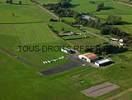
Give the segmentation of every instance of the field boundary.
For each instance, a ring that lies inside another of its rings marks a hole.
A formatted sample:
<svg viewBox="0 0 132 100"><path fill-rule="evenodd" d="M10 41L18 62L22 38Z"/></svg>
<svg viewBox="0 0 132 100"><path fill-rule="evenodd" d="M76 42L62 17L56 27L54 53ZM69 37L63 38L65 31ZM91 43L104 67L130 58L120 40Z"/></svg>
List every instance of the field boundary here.
<svg viewBox="0 0 132 100"><path fill-rule="evenodd" d="M132 5L128 3L121 1L116 1L116 2L127 6L132 7Z"/></svg>
<svg viewBox="0 0 132 100"><path fill-rule="evenodd" d="M5 49L0 48L0 53L4 54L17 60L23 63L24 64L31 66L35 66L37 65L33 64L23 57L22 56L18 56L14 53Z"/></svg>
<svg viewBox="0 0 132 100"><path fill-rule="evenodd" d="M41 9L48 13L49 14L53 17L59 20L59 17L47 9L40 4L42 3L39 3L39 2L35 0L33 1L31 0L32 3L36 5Z"/></svg>
<svg viewBox="0 0 132 100"><path fill-rule="evenodd" d="M125 94L129 92L132 92L132 88L130 88L126 90L121 92L118 94L114 96L112 96L106 99L109 100L113 100L119 97L120 97Z"/></svg>

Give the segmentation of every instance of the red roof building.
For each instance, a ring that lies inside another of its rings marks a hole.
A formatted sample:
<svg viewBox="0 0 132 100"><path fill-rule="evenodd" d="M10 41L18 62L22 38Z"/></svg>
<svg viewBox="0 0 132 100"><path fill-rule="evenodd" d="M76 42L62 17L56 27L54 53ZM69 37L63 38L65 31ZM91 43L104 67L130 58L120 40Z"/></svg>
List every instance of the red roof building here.
<svg viewBox="0 0 132 100"><path fill-rule="evenodd" d="M88 62L93 62L91 61L97 59L97 55L93 53L85 53L87 54L83 54L78 56L80 60L81 59L84 60Z"/></svg>

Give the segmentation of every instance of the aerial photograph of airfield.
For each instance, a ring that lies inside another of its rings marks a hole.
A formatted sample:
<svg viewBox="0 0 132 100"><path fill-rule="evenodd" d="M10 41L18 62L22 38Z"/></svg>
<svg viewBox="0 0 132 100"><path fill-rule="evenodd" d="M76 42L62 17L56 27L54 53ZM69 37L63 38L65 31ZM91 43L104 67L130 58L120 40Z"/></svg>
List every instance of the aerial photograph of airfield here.
<svg viewBox="0 0 132 100"><path fill-rule="evenodd" d="M132 100L132 0L0 0L0 100Z"/></svg>

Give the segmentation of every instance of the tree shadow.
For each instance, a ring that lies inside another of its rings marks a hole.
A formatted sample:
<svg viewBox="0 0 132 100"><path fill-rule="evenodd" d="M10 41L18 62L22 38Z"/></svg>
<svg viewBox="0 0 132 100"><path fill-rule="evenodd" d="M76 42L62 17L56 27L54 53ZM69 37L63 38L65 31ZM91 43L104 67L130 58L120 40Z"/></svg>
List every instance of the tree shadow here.
<svg viewBox="0 0 132 100"><path fill-rule="evenodd" d="M8 23L0 23L1 24L29 24L40 23L44 23L44 21L37 21L35 22L20 22Z"/></svg>
<svg viewBox="0 0 132 100"><path fill-rule="evenodd" d="M80 4L73 4L72 3L71 8L74 8L80 6Z"/></svg>
<svg viewBox="0 0 132 100"><path fill-rule="evenodd" d="M28 5L30 4L22 3L23 4L16 3L11 3L14 5Z"/></svg>
<svg viewBox="0 0 132 100"><path fill-rule="evenodd" d="M114 25L132 25L132 23L131 22L121 21L121 22L117 24L113 24ZM108 24L111 25L112 25L112 24Z"/></svg>
<svg viewBox="0 0 132 100"><path fill-rule="evenodd" d="M132 23L130 22L123 21L119 24L122 25L131 25Z"/></svg>
<svg viewBox="0 0 132 100"><path fill-rule="evenodd" d="M102 9L105 10L109 10L114 9L114 8L110 6L106 6Z"/></svg>

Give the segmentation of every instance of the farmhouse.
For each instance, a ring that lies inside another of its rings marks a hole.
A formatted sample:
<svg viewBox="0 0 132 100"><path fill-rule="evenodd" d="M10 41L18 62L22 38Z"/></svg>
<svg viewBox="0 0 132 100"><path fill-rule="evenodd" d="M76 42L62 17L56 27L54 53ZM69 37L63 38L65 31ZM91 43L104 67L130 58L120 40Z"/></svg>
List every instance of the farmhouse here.
<svg viewBox="0 0 132 100"><path fill-rule="evenodd" d="M87 54L83 54L78 56L80 60L81 59L84 60L88 62L92 62L97 59L97 55L93 53L85 53Z"/></svg>
<svg viewBox="0 0 132 100"><path fill-rule="evenodd" d="M112 60L110 59L100 59L102 60L97 60L95 63L95 65L99 67L99 66L103 66L108 65L112 63Z"/></svg>

